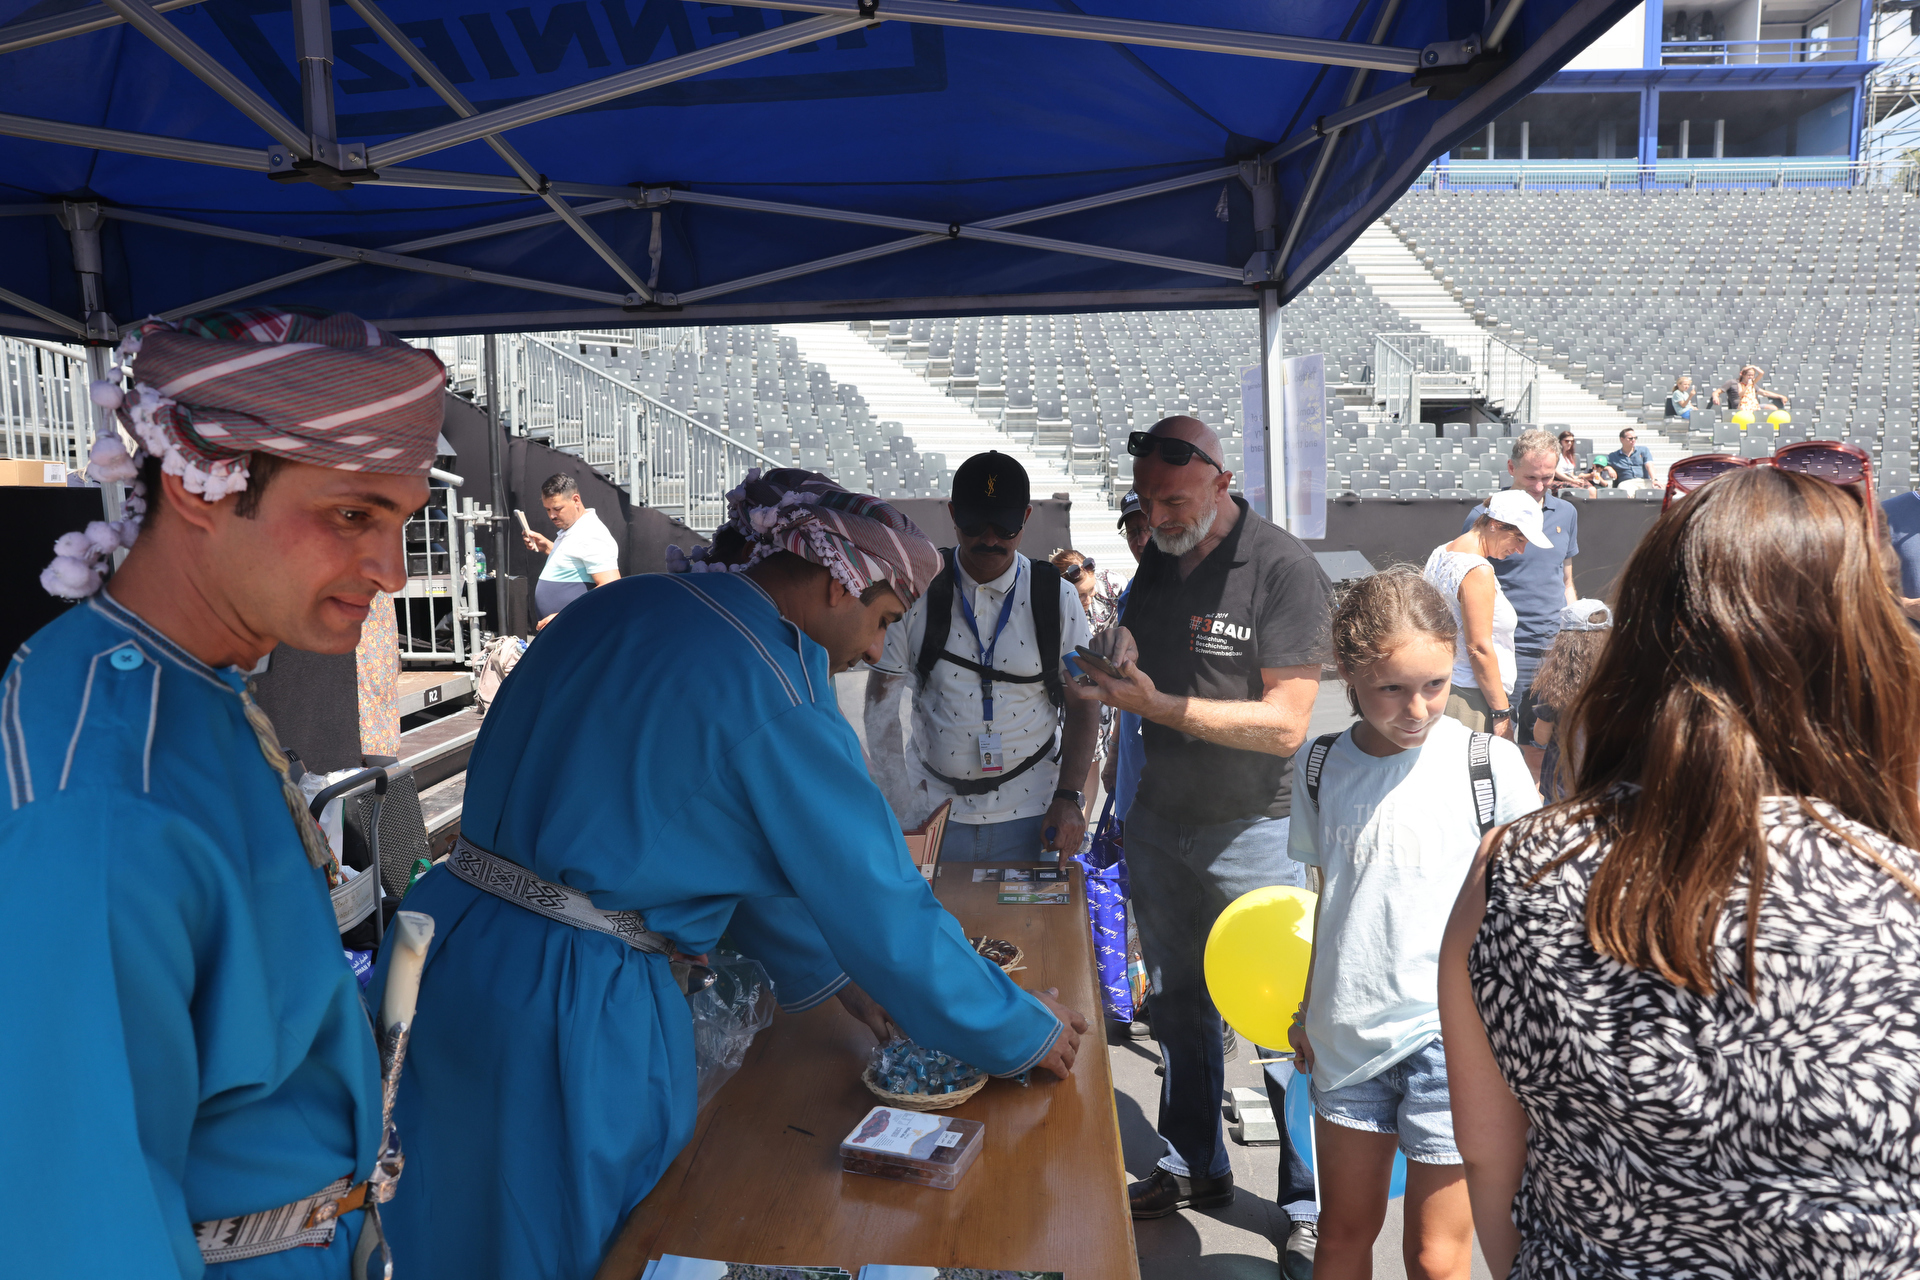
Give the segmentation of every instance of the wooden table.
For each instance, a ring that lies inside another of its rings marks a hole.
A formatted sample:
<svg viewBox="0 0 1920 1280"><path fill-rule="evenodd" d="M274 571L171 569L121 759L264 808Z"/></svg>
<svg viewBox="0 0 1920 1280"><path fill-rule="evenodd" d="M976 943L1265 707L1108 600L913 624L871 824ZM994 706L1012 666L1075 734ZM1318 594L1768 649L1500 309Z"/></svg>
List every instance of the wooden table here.
<svg viewBox="0 0 1920 1280"><path fill-rule="evenodd" d="M1026 989L1058 988L1062 1000L1088 1017L1089 1027L1069 1081L1036 1071L1030 1087L998 1078L949 1114L985 1122L985 1149L955 1190L944 1191L841 1172L837 1145L877 1101L858 1079L873 1035L832 1000L802 1015L782 1015L757 1037L740 1072L702 1113L691 1142L629 1218L597 1274L597 1280L635 1280L648 1260L667 1253L745 1263L858 1267L871 1263L1062 1271L1071 1280L1126 1280L1139 1274L1081 872L1069 862L1069 905L999 906L996 882L972 883L969 862L942 865L935 892L969 935L1005 938L1022 947L1026 968L1011 976Z"/></svg>

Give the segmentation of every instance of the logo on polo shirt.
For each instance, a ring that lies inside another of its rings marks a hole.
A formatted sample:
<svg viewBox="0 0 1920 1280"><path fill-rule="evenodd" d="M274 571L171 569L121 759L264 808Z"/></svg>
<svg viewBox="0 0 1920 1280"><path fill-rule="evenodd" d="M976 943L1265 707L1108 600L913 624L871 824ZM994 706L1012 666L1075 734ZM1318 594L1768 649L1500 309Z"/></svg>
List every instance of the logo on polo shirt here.
<svg viewBox="0 0 1920 1280"><path fill-rule="evenodd" d="M1252 627L1231 622L1229 614L1223 613L1190 616L1190 651L1197 654L1228 657L1239 657L1244 655L1245 650L1237 645L1235 641L1249 641L1252 637Z"/></svg>

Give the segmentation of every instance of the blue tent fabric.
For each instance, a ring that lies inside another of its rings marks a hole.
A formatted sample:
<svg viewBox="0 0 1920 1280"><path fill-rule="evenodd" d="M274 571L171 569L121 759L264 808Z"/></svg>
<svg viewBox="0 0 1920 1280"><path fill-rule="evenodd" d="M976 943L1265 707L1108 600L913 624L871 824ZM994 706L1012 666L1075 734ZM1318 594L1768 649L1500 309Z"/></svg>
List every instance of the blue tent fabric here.
<svg viewBox="0 0 1920 1280"><path fill-rule="evenodd" d="M1250 160L1344 104L1355 71L1308 62L892 21L880 0L879 23L510 130L503 136L554 182L657 187L963 225ZM1254 305L1257 291L1233 277L958 238L667 307L628 308L516 287L359 263L271 291L268 300L350 309L404 333L945 313ZM270 180L263 172L0 136L0 207L71 200L256 232L377 249L548 211L537 195L361 184L344 191ZM812 18L804 12L662 0L571 0L555 4L389 0L381 8L482 112ZM1631 8L1631 0L1526 0L1504 43L1505 63L1486 83L1400 107L1347 129L1285 270L1283 297L1303 287L1439 153L1517 100ZM142 34L125 24L0 54L0 113L266 151L273 140ZM659 290L678 295L910 237L899 229L669 201L660 208ZM107 310L123 323L323 261L305 253L113 219L102 232ZM1230 178L1012 227L1012 231L1238 269L1255 251L1251 196ZM348 6L331 7L339 138L375 146L456 118ZM213 0L170 11L165 19L297 124L303 116L288 0ZM1365 42L1387 0L1304 0L1284 6L1241 0L1025 0L1035 10ZM625 296L630 288L566 226L547 224L417 252L443 262ZM0 217L0 287L71 317L82 311L67 233L50 216ZM1384 42L1404 49L1476 35L1487 21L1482 0L1400 4ZM622 208L592 216L591 226L645 278L656 209ZM480 140L402 161L401 167L511 177L511 170ZM1283 234L1320 152L1317 142L1277 162ZM10 26L93 8L75 0L0 0L0 49ZM54 327L0 300L0 331L46 337ZM1368 72L1363 98L1407 83L1406 72Z"/></svg>

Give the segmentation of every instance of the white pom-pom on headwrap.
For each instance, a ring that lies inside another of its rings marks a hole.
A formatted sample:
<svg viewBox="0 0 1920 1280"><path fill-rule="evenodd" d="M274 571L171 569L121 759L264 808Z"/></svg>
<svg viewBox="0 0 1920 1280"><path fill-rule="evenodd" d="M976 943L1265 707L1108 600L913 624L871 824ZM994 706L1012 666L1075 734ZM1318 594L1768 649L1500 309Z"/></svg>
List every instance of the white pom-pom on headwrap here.
<svg viewBox="0 0 1920 1280"><path fill-rule="evenodd" d="M129 452L119 434L115 431L102 434L94 443L90 451L87 472L90 478L100 483L132 481L138 476L138 464Z"/></svg>
<svg viewBox="0 0 1920 1280"><path fill-rule="evenodd" d="M64 599L77 600L87 598L99 590L102 580L101 572L84 560L62 555L56 557L40 575L41 586L50 594Z"/></svg>
<svg viewBox="0 0 1920 1280"><path fill-rule="evenodd" d="M686 573L691 571L691 565L686 553L678 544L669 544L665 552L665 565L668 573Z"/></svg>
<svg viewBox="0 0 1920 1280"><path fill-rule="evenodd" d="M56 557L70 559L83 559L92 551L89 541L85 533L71 532L62 535L55 541L54 548Z"/></svg>
<svg viewBox="0 0 1920 1280"><path fill-rule="evenodd" d="M104 380L93 380L89 391L91 402L100 407L111 410L118 409L124 401L124 392L114 381Z"/></svg>

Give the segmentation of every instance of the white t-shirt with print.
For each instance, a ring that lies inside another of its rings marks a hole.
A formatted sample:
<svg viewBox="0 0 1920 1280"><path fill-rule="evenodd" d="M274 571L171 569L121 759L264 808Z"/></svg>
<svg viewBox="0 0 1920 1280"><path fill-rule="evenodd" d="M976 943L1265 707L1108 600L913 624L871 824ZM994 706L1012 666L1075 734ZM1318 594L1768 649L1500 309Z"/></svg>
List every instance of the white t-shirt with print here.
<svg viewBox="0 0 1920 1280"><path fill-rule="evenodd" d="M883 658L872 670L909 680L914 740L907 751L909 784L928 794L927 813L951 796L950 821L976 824L1042 816L1050 805L1055 788L1065 785L1078 790L1085 780L1061 783L1058 764L1048 759L982 795L956 796L932 771L960 780L981 778L978 740L985 727L979 674L946 661L935 662L925 690L918 689L915 667L924 635L929 596L925 594L888 630ZM1076 589L1059 578L1060 652L1039 655L1030 601L1031 567L1025 557L1015 552L1015 563L989 583L975 583L961 567L956 572L956 590L968 592L983 642L990 640L1009 590L1015 593L1007 625L995 647L994 669L1014 675L1037 675L1090 639L1090 629ZM1052 705L1043 683L994 682L994 731L999 733L1007 772L1041 749L1062 729L1061 712ZM978 662L981 650L955 598L945 649Z"/></svg>
<svg viewBox="0 0 1920 1280"><path fill-rule="evenodd" d="M1481 839L1468 768L1470 729L1444 715L1436 722L1423 746L1386 757L1369 756L1353 743L1351 728L1340 736L1324 764L1316 807L1303 781L1309 743L1296 754L1290 853L1296 860L1322 868L1318 937L1306 1027L1314 1056L1314 1084L1324 1092L1369 1080L1440 1036L1437 991L1439 952L1444 929ZM1497 822L1505 824L1539 807L1539 797L1519 747L1496 737L1490 745Z"/></svg>

